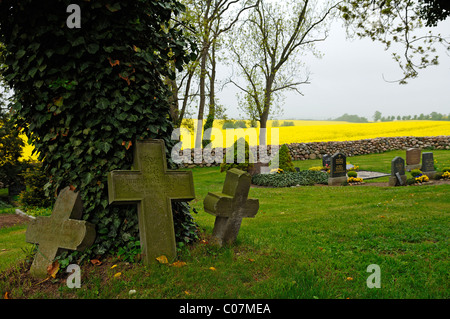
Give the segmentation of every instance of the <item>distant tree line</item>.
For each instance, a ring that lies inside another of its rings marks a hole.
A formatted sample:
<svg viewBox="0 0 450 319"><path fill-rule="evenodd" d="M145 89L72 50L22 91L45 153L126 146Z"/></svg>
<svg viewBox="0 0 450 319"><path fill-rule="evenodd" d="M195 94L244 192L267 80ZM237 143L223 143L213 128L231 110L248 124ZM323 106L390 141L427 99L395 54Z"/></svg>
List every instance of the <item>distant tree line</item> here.
<svg viewBox="0 0 450 319"><path fill-rule="evenodd" d="M377 110L373 116L374 121L377 122L379 121L384 122L392 121L397 120L397 121L404 120L402 121L413 120L423 120L444 121L449 121L450 119L450 114L447 115L436 112L432 112L429 114L425 114L421 113L420 115L407 115L399 116L401 115L395 116L394 115L388 116L383 116L381 112L378 111Z"/></svg>
<svg viewBox="0 0 450 319"><path fill-rule="evenodd" d="M368 123L368 119L364 117L361 117L357 115L352 115L345 113L345 114L333 120L334 121L343 121L355 123Z"/></svg>

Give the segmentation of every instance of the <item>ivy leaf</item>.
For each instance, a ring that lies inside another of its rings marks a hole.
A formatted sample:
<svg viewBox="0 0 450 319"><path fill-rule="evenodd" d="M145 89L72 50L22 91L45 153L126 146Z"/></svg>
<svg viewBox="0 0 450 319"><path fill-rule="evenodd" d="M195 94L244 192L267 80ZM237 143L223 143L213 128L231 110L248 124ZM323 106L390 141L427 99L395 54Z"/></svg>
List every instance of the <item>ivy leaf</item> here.
<svg viewBox="0 0 450 319"><path fill-rule="evenodd" d="M121 8L120 3L118 2L114 3L113 5L107 4L106 7L110 12L115 12L120 10Z"/></svg>
<svg viewBox="0 0 450 319"><path fill-rule="evenodd" d="M86 47L87 51L91 54L95 54L99 49L99 45L95 43L92 43L90 44Z"/></svg>

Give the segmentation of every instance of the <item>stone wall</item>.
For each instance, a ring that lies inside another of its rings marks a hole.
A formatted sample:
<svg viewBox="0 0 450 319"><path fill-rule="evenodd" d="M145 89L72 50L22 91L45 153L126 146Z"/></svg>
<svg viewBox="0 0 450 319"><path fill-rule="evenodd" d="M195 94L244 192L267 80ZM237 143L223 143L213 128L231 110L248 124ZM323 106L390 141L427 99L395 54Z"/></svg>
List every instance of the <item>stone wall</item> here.
<svg viewBox="0 0 450 319"><path fill-rule="evenodd" d="M321 159L324 154L333 154L339 151L343 153L348 157L359 155L378 153L394 150L405 150L412 147L424 149L433 149L450 150L450 136L422 137L385 137L352 141L334 142L323 142L297 143L287 144L290 151L291 156L293 160ZM204 160L202 164L184 164L185 167L206 166L217 166L217 163L206 163ZM215 151L226 153L226 149L217 148ZM191 150L191 158L193 163L194 157L194 150ZM272 147L268 146L269 152ZM212 155L216 154L213 151Z"/></svg>

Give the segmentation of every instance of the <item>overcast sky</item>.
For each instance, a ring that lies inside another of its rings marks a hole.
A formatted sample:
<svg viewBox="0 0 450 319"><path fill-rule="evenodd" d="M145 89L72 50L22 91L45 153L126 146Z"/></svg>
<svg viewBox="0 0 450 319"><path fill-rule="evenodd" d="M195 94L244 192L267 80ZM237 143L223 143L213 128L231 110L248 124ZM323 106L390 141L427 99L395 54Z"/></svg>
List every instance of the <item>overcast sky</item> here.
<svg viewBox="0 0 450 319"><path fill-rule="evenodd" d="M333 25L327 39L316 46L324 55L322 59L312 57L307 60L311 73L310 77L311 83L299 87L304 96L294 93L286 93L284 113L279 119L322 119L335 118L345 113L365 116L370 120L377 109L384 115L411 115L423 113L428 114L434 111L445 114L450 114L450 56L446 55L445 50L439 50L440 65L421 70L418 78L410 80L406 85L386 82L383 77L388 80L396 80L402 78L402 73L397 63L391 57L392 51L384 51L384 45L378 42L373 42L369 39L360 39L348 40L340 21ZM218 95L221 104L225 105L229 118L238 118L240 113L237 109L236 89L229 85ZM433 28L433 33L440 33L444 36L450 36L450 18Z"/></svg>

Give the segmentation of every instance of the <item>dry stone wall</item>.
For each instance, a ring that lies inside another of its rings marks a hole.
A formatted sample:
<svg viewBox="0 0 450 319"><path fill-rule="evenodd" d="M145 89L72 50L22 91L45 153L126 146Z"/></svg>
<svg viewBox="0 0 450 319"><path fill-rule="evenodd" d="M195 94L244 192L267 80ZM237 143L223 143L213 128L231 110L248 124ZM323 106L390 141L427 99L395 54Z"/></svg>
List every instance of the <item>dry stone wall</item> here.
<svg viewBox="0 0 450 319"><path fill-rule="evenodd" d="M360 155L379 153L394 150L405 150L412 147L424 149L429 149L450 150L450 136L420 137L409 136L407 137L384 137L351 141L333 142L292 143L287 145L289 149L292 160L302 160L322 158L324 154L333 154L339 151L349 157ZM194 164L194 150L191 150L191 155L192 163L188 163L184 164L185 167L208 166L217 166L217 163L206 163L205 161L201 164ZM227 149L216 148L214 152L223 152L224 155ZM271 147L267 146L270 154Z"/></svg>

